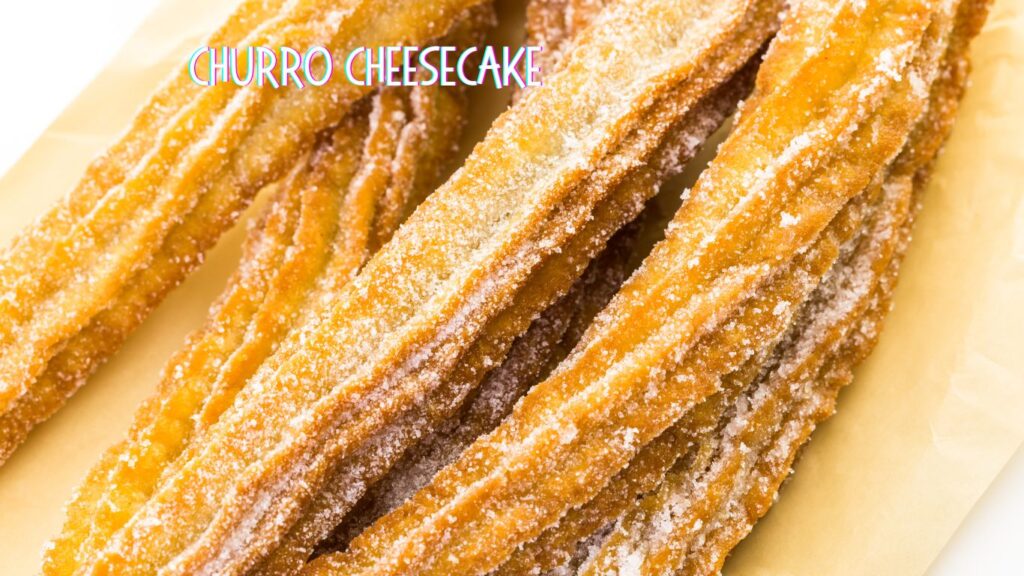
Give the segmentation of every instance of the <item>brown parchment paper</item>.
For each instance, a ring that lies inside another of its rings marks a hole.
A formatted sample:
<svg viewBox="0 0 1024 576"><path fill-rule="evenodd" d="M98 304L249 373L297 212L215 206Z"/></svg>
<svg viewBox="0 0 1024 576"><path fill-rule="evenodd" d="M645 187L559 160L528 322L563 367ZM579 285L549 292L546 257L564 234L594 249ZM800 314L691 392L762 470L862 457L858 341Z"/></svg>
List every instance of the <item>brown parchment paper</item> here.
<svg viewBox="0 0 1024 576"><path fill-rule="evenodd" d="M726 575L921 575L1024 437L1024 170L1024 0L997 0L989 25L974 49L975 73L958 125L934 177L881 345L840 400L839 414L816 433L777 505L726 565ZM153 391L161 367L189 331L199 326L237 261L241 230L229 233L195 276L173 293L125 346L56 417L37 429L26 444L0 470L0 574L37 574L42 545L61 528L63 503L104 449L123 436L136 406ZM0 243L4 243L75 184L89 159L108 145L166 73L179 65L231 8L234 0L165 0L108 66L0 181ZM480 135L503 100L492 92L479 101L471 134ZM506 15L521 14L523 0L505 0L499 4Z"/></svg>

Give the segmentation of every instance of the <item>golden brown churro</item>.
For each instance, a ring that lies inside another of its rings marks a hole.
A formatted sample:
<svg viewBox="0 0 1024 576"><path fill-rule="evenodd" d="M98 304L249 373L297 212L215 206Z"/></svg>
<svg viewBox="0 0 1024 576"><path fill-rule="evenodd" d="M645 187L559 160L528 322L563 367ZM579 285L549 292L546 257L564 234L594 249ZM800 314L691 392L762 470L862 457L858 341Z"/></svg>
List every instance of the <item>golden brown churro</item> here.
<svg viewBox="0 0 1024 576"><path fill-rule="evenodd" d="M86 573L239 572L275 546L316 498L335 470L351 475L362 457L372 464L393 462L391 439L405 446L426 431L418 423L447 415L428 400L466 352L486 360L491 344L476 347L482 330L502 349L527 328L530 315L518 314L502 320L501 312L517 301L539 312L563 293L616 229L634 216L643 200L610 195L664 139L670 127L685 121L690 133L708 130L692 113L754 55L775 26L773 20L745 3L683 12L657 3L626 3L611 13L603 26L591 28L547 86L532 92L502 118L459 173L421 206L394 238L339 292L336 306L287 338L195 447L98 554ZM715 14L704 38L681 34L685 24ZM656 14L679 23L655 35L643 24ZM586 119L552 126L549 118L568 109ZM376 441L384 441L385 453L378 458ZM626 48L605 49L627 38ZM644 53L647 66L632 65ZM593 174L583 166L599 166Z"/></svg>
<svg viewBox="0 0 1024 576"><path fill-rule="evenodd" d="M182 73L171 80L147 105L122 140L93 164L67 199L23 233L4 251L0 270L0 413L5 416L2 455L7 457L32 426L52 414L162 298L200 262L203 254L232 222L260 188L281 176L312 145L317 133L336 123L370 88L334 81L315 91L225 84L199 89ZM482 0L449 0L438 2L359 0L340 10L333 1L245 2L214 39L236 45L287 44L303 51L314 45L326 46L335 54L345 54L357 47L424 42L446 29L464 11Z"/></svg>
<svg viewBox="0 0 1024 576"><path fill-rule="evenodd" d="M637 222L623 230L611 241L608 250L594 261L569 292L534 321L527 332L515 340L500 367L490 373L483 367L472 369L488 376L470 393L459 413L405 454L392 471L366 494L322 549L328 551L342 548L370 522L400 504L473 441L496 426L513 405L541 376L545 376L575 345L596 314L608 301L624 280L633 256L641 225ZM607 2L598 0L582 2L533 2L528 7L528 44L543 47L542 73L554 71L570 39L592 22ZM700 135L682 129L677 136L665 142L647 174L623 183L628 197L644 198L664 180L676 174L704 140ZM712 103L704 117L709 128L718 126L731 111L734 103L752 83L754 65L748 65ZM572 22L563 17L568 9L573 12Z"/></svg>
<svg viewBox="0 0 1024 576"><path fill-rule="evenodd" d="M607 249L595 259L570 291L533 323L527 331L513 343L503 364L488 374L461 407L456 415L406 453L390 472L366 494L336 531L327 547L335 550L340 549L374 520L395 508L428 482L436 472L451 462L476 439L495 428L511 410L515 402L540 378L548 373L571 350L593 318L608 302L628 275L628 264L636 242L637 226L631 225L623 229L611 240Z"/></svg>
<svg viewBox="0 0 1024 576"><path fill-rule="evenodd" d="M178 238L177 242L166 241L145 270L134 277L118 301L102 312L76 336L69 339L48 362L45 370L20 397L0 412L0 464L24 441L33 427L55 413L95 369L112 354L168 290L183 279L190 267L198 264L199 254L220 235L217 226L225 228L230 224L230 213L244 204L220 206L207 201L202 218L195 218L191 226L178 226L171 234ZM198 88L182 73L173 78L143 107L124 136L101 156L92 162L77 187L53 209L16 237L0 259L0 277L5 290L18 277L27 278L38 263L33 261L51 249L55 238L70 235L113 187L124 181L150 148L156 146L167 123L173 120L197 94ZM250 1L242 3L219 30L210 36L211 44L234 44L242 41L259 21L270 18L282 3ZM15 299L11 292L7 299Z"/></svg>
<svg viewBox="0 0 1024 576"><path fill-rule="evenodd" d="M436 178L425 181L423 174L444 165L444 146L450 147L458 133L451 128L461 123L465 105L456 106L451 103L451 90L435 89L418 89L413 92L414 103L432 97L434 112L422 126L422 130L412 135L414 139L399 145L394 162L390 163L391 179L397 185L388 187L381 199L386 205L398 202L412 202L417 205L437 183ZM328 537L343 515L346 507L338 505L329 488L307 508L275 548L250 572L254 574L290 574L299 572L318 544ZM473 11L446 40L450 44L468 46L480 40L479 33L492 23L493 13L489 5ZM379 205L377 233L369 238L369 248L379 247L393 234L395 227L409 212L410 206L394 206L391 210ZM355 499L362 490L384 471L384 467L374 472L370 466L359 467L359 477L344 477L335 488ZM333 302L331 295L341 286L335 286L322 297L323 302ZM404 165L411 153L417 162L413 170Z"/></svg>
<svg viewBox="0 0 1024 576"><path fill-rule="evenodd" d="M429 399L385 429L367 444L367 450L332 466L336 471L305 515L309 522L297 524L287 540L297 540L297 534L303 534L307 543L322 538L345 517L366 489L398 459L406 448L417 443L422 432L441 427L494 367L505 358L516 337L528 329L530 319L539 314L569 287L588 261L613 231L635 217L644 201L656 191L658 183L677 171L696 151L697 146L719 126L749 84L749 70L744 69L727 83L704 98L673 125L675 130L646 165L638 167L633 177L612 189L605 204L595 208L595 217L558 253L539 266L509 305L483 329L480 335ZM305 552L308 557L308 546L287 554L293 562ZM748 40L744 45L747 55L758 45ZM281 546L273 555L281 557L288 546ZM279 563L267 573L285 569ZM674 107L666 113L675 114L680 111Z"/></svg>
<svg viewBox="0 0 1024 576"><path fill-rule="evenodd" d="M660 485L673 462L688 474L673 474L678 484L696 485L694 474L707 469L718 431L726 425L716 422L733 402L734 395L744 390L762 368L763 361L748 362L745 376L730 375L722 386L733 398L724 398L721 392L696 408L662 436L687 438L671 458L661 457L666 439L660 438L642 450L624 471L587 504L570 512L554 527L516 552L497 573L504 574L538 574L557 569L563 572L574 571L594 548L595 542L602 543L606 531L631 508L637 508L631 514L661 523L660 531L672 530L669 510L678 509L682 491L677 487L672 499L663 499L665 510L655 513L636 503L636 499ZM917 124L894 170L907 174L929 162L950 129L966 73L966 67L954 54L965 49L967 40L975 34L984 18L984 9L977 6L962 5L957 30L947 53L947 62L961 62L946 65L946 71L934 87L928 114ZM778 44L819 42L828 20L830 9L825 3L802 3L798 14L789 14ZM638 525L629 536L633 549L622 546L622 534L612 534L608 542L620 541L619 547L606 543L599 557L604 559L604 570L595 569L601 562L595 561L588 567L593 572L604 573L625 567L608 561L609 556L638 567L644 558L643 549L651 544L646 536L658 530L634 521ZM789 59L784 49L782 57L770 58L759 74L758 85L764 88L792 74L796 59ZM706 556L722 560L741 535L717 555L707 553L708 544L700 549ZM705 528L711 522L706 518L701 518ZM660 573L649 565L643 565L653 573Z"/></svg>
<svg viewBox="0 0 1024 576"><path fill-rule="evenodd" d="M873 222L845 260L838 263L806 306L776 362L749 394L749 399L722 428L717 457L712 463L670 477L657 493L640 502L604 544L583 574L603 574L622 570L624 562L643 574L717 574L729 552L769 509L798 452L817 424L833 413L839 389L852 380L852 368L868 354L877 339L898 274L899 265L908 242L915 201L926 180L931 163L948 134L966 81L966 48L984 20L987 2L961 3L941 74L932 88L929 109L910 136L906 147L889 171L884 194L887 200L878 208ZM709 512L695 518L687 514L690 502L708 503L710 494L718 499Z"/></svg>
<svg viewBox="0 0 1024 576"><path fill-rule="evenodd" d="M152 401L161 403L141 410L131 440L108 455L87 482L78 496L103 489L100 512L83 510L79 501L72 505L65 540L76 524L87 523L91 534L82 544L87 550L102 544L142 504L158 480L178 465L172 462L182 449L216 422L251 375L287 333L354 274L382 239L388 238L407 210L392 202L416 202L440 173L462 123L461 98L432 89L414 89L410 95L388 90L374 97L372 113L357 112L340 126L311 162L311 168L302 168L280 184L282 198L274 206L271 214L288 210L302 195L301 208L291 207L291 220L300 220L301 231L287 229L270 239L262 229L249 243L263 252L247 258L219 305L208 327L196 335L166 370L160 395ZM70 544L59 540L57 550L50 553L49 573L64 573L53 560Z"/></svg>
<svg viewBox="0 0 1024 576"><path fill-rule="evenodd" d="M546 381L538 385L495 432L476 443L416 496L355 539L347 554L325 556L315 561L310 573L477 573L493 568L518 545L535 537L572 507L586 503L647 444L720 387L720 379L780 338L797 308L839 256L839 247L858 230L867 206L858 198L879 176L902 147L928 101L925 88L934 81L952 18L936 3L909 1L840 4L829 19L825 45L811 52L805 45L784 43L773 48L768 59L794 57L796 73L756 95L709 169L703 174L663 241L597 320L572 355Z"/></svg>
<svg viewBox="0 0 1024 576"><path fill-rule="evenodd" d="M166 367L157 394L139 409L128 440L108 451L69 504L66 528L47 553L46 574L70 573L88 560L89 551L105 544L110 537L151 494L160 478L170 473L178 456L220 418L249 378L281 342L285 334L313 314L326 298L350 279L381 242L385 241L411 209L403 203L418 203L452 166L450 159L464 121L466 104L462 89L433 86L386 90L361 103L279 184L276 198L248 238L242 264L212 311L208 325L191 336L186 345ZM490 9L475 9L446 40L460 46L478 42L481 29L491 21Z"/></svg>
<svg viewBox="0 0 1024 576"><path fill-rule="evenodd" d="M468 109L462 88L431 86L370 88L340 81L307 91L230 86L198 89L179 74L152 99L120 142L92 165L77 190L12 244L0 258L0 462L37 423L55 410L191 268L259 189L269 188L270 204L249 232L241 265L202 326L166 366L156 394L139 409L126 439L106 452L69 504L66 525L45 556L44 575L385 575L713 574L769 508L816 425L833 414L839 391L878 339L931 165L951 129L967 80L969 44L984 22L990 0L532 0L527 13L527 42L543 47L544 85L520 92L459 169L443 185ZM478 45L494 17L488 0L244 1L211 43L324 45L338 56L360 47L401 44ZM644 208L738 108L730 133L640 267L640 236L658 236L660 223L641 233Z"/></svg>

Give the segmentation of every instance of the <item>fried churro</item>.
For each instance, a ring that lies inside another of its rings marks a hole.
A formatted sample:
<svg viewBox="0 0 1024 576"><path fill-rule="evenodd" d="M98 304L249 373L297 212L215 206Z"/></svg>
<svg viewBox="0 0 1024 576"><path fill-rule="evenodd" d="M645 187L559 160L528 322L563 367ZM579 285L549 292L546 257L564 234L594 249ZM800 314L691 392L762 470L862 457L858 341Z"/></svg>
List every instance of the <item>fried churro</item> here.
<svg viewBox="0 0 1024 576"><path fill-rule="evenodd" d="M160 479L171 474L189 445L197 443L291 330L309 320L395 230L414 205L428 194L452 166L450 160L466 117L466 99L462 88L429 87L385 90L360 103L284 180L276 184L277 196L258 225L249 234L242 263L213 309L207 325L195 333L165 368L158 392L138 411L128 439L108 451L69 504L66 527L47 554L46 574L68 573L89 562L89 555L108 541L152 493ZM479 8L461 21L446 40L461 45L478 42L481 30L491 21L489 9Z"/></svg>
<svg viewBox="0 0 1024 576"><path fill-rule="evenodd" d="M155 255L145 271L128 287L118 302L102 312L76 336L71 338L49 359L45 369L18 397L7 405L0 416L0 464L24 441L33 427L55 413L97 367L119 347L121 343L172 286L180 282L188 270L187 265L220 234L202 236L202 226L213 227L243 205L218 212L215 204L207 203L205 213L210 222L197 218L191 227L180 226L176 230L177 242L165 242L166 248ZM125 135L89 165L82 180L59 204L15 238L0 257L0 276L4 287L12 286L18 276L26 280L38 264L37 259L51 250L55 238L71 235L110 190L124 181L150 148L156 146L166 123L174 119L196 95L197 89L183 72L171 79L139 112ZM211 35L210 43L240 43L260 21L270 18L283 3L247 1L241 4L220 29ZM17 304L14 292L7 292L5 307L10 311Z"/></svg>
<svg viewBox="0 0 1024 576"><path fill-rule="evenodd" d="M709 434L709 442L717 443L717 457L704 467L692 467L669 477L657 493L645 498L609 537L582 574L615 573L627 563L641 574L717 574L730 550L752 529L754 523L769 510L801 447L808 440L816 425L833 414L839 389L852 381L852 369L869 354L879 334L909 239L915 207L933 161L948 134L966 82L966 49L984 21L988 2L961 2L941 75L932 87L928 111L913 131L902 154L894 161L883 187L886 200L878 208L873 223L850 249L851 255L837 264L806 305L801 319L795 323L773 366L767 368L742 405L720 426L721 439ZM698 516L691 513L696 503L705 508Z"/></svg>
<svg viewBox="0 0 1024 576"><path fill-rule="evenodd" d="M451 371L429 399L380 433L369 443L367 450L332 466L337 471L314 501L308 524L297 525L292 532L305 534L308 543L324 536L348 514L369 487L402 455L415 458L404 451L419 443L424 432L444 426L492 369L506 358L515 339L529 327L531 319L553 304L572 284L613 231L636 217L645 200L652 196L660 182L678 171L696 152L698 147L723 121L746 90L750 74L748 66L687 111L674 125L675 130L646 164L636 167L633 178L626 179L608 194L608 200L594 209L594 218L562 250L536 268L512 302L482 330L481 334L463 355L457 368ZM747 39L744 54L753 54L759 44ZM290 554L292 563L309 550L303 546L300 552ZM677 114L681 111L674 107L667 114Z"/></svg>
<svg viewBox="0 0 1024 576"><path fill-rule="evenodd" d="M324 556L313 563L310 573L477 573L491 569L521 543L531 540L572 508L586 503L645 446L694 406L719 390L721 377L741 367L756 350L767 348L782 335L792 314L834 262L845 236L856 232L863 202L854 202L899 152L928 101L918 85L928 86L937 74L945 21L937 4L898 1L839 6L828 24L829 43L816 52L799 45L773 49L768 58L800 49L797 74L756 96L678 214L665 238L597 320L572 355L544 382L538 385L495 432L479 441L407 503L356 538L346 554Z"/></svg>
<svg viewBox="0 0 1024 576"><path fill-rule="evenodd" d="M636 243L638 227L632 224L619 232L610 242L606 251L596 258L569 292L533 322L528 330L512 344L503 363L487 375L460 408L456 415L409 450L387 475L364 496L336 530L326 548L336 550L344 548L350 540L376 519L394 509L427 483L439 470L453 461L474 441L497 426L532 385L544 376L567 355L594 317L608 302L628 275L628 265Z"/></svg>
<svg viewBox="0 0 1024 576"><path fill-rule="evenodd" d="M595 546L604 541L608 530L631 508L638 508L634 515L642 514L636 500L660 485L672 465L691 472L687 481L694 485L693 470L705 470L714 448L713 438L720 428L717 420L731 408L736 396L746 388L762 369L763 361L757 359L724 380L722 391L697 407L661 437L642 450L624 471L587 504L570 512L539 538L524 545L497 573L504 574L539 574L557 569L561 572L574 572ZM937 153L938 145L949 131L956 106L949 105L959 99L966 67L962 64L948 67L933 91L928 114L915 129L897 163L901 172L913 171L907 164L923 165ZM758 97L772 84L792 75L798 60L790 57L798 53L784 49L785 43L805 44L819 42L829 20L831 8L823 3L801 3L798 14L790 14L776 43L782 45L760 70L758 79L759 93L748 103L755 106ZM958 60L949 56L956 50L964 50L964 39L975 35L984 17L977 17L977 7L965 6L960 10L961 29L954 36L946 60ZM637 551L620 545L615 555L602 549L605 566L599 573L611 571L607 559L611 557L636 566L644 556ZM654 532L654 527L637 528L631 539L638 549L649 544L645 535ZM679 437L685 438L673 452L666 452L665 445ZM666 512L658 517L664 531ZM678 496L670 502L677 507Z"/></svg>
<svg viewBox="0 0 1024 576"><path fill-rule="evenodd" d="M15 239L5 251L0 266L0 412L5 417L2 455L8 456L34 425L51 415L120 344L165 294L201 262L203 254L231 224L260 188L283 175L312 146L317 134L336 123L370 88L337 81L315 91L225 84L199 90L183 72L172 79L144 108L126 135L88 169L84 178L64 201ZM431 3L360 0L340 9L334 2L244 2L213 40L241 45L286 44L300 48L321 45L340 55L356 47L424 42L449 27L459 15L482 0L452 0Z"/></svg>
<svg viewBox="0 0 1024 576"><path fill-rule="evenodd" d="M262 187L273 196L249 232L241 265L203 326L167 364L156 394L139 409L126 440L108 451L73 498L63 532L45 556L45 575L278 574L333 575L713 574L769 508L815 427L834 412L839 392L878 340L929 171L950 130L967 81L969 44L985 20L989 0L723 0L533 0L527 11L527 42L543 47L544 84L518 93L458 171L442 184L468 109L464 91L444 85L370 88L343 81L306 92L235 87L200 90L176 77L146 106L125 138L93 165L75 193L12 244L0 260L0 426L0 458L59 405L184 275ZM321 44L342 55L351 47L431 42L477 46L494 16L486 0L308 2L245 2L214 37L219 42ZM638 234L643 209L736 111L729 133L642 264L637 238L660 235L660 222Z"/></svg>
<svg viewBox="0 0 1024 576"><path fill-rule="evenodd" d="M479 374L487 374L479 386L471 391L456 415L406 453L392 471L361 499L355 509L322 547L324 552L341 549L370 522L399 505L478 437L491 430L507 415L515 401L562 360L575 345L595 315L608 301L623 281L633 259L640 228L650 225L635 222L614 237L605 253L593 262L569 292L532 323L529 330L515 341L504 356L499 352L490 356L504 357L504 362L490 374L484 369L474 369ZM684 130L664 143L647 171L640 177L623 182L624 194L634 198L645 198L665 180L676 174L695 153L712 128L720 124L752 83L754 65L748 65L711 104L703 116L708 129L701 135ZM594 2L533 2L528 7L527 42L542 47L543 72L553 73L571 38L590 25L607 3L602 0ZM568 9L573 11L573 23L562 17Z"/></svg>
<svg viewBox="0 0 1024 576"><path fill-rule="evenodd" d="M689 119L690 131L707 129L691 116L755 54L775 25L747 3L682 11L655 3L628 3L611 11L603 26L590 27L548 85L532 92L501 118L454 178L430 197L386 246L339 292L336 306L290 336L256 374L188 458L159 484L153 495L95 557L92 573L236 572L275 546L316 498L334 472L357 474L359 461L388 462L389 441L423 435L419 421L446 415L428 400L467 352L486 360L489 345L472 350L486 326L509 341L527 329L530 315L519 314L492 324L527 289L520 302L541 311L564 292L615 230L631 218L643 202L609 195L663 141L670 127ZM718 16L702 38L682 34L684 27L710 13ZM680 23L654 35L642 24L656 13ZM566 109L584 118L552 127L549 118ZM633 66L642 52L649 65ZM657 119L654 130L644 122Z"/></svg>

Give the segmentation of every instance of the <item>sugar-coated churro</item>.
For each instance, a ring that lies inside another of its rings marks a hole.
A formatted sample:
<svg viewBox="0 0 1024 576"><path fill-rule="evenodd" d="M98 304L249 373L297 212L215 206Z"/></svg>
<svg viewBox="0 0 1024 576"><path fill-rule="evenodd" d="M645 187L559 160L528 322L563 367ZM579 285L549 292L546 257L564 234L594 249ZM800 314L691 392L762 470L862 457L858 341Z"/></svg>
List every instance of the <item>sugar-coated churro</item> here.
<svg viewBox="0 0 1024 576"><path fill-rule="evenodd" d="M926 88L935 78L950 19L937 3L900 1L839 5L828 22L827 43L814 52L799 44L774 46L768 60L801 51L793 76L760 90L678 214L667 236L598 319L574 353L548 379L533 390L496 432L477 442L414 498L355 539L347 554L325 556L315 561L310 573L475 573L492 568L518 545L535 537L571 508L588 502L644 446L719 387L719 379L781 336L796 306L832 265L845 236L856 231L857 202L842 208L868 188L902 147L927 102Z"/></svg>
<svg viewBox="0 0 1024 576"><path fill-rule="evenodd" d="M626 562L643 574L717 574L731 549L769 509L798 452L816 426L834 412L838 390L852 380L852 368L868 354L877 339L908 240L916 203L934 158L948 133L966 82L966 50L986 14L988 2L961 3L941 74L932 87L928 111L914 129L903 152L890 169L884 188L886 200L878 208L873 223L853 247L847 259L838 263L806 306L778 358L733 417L722 426L722 439L708 439L719 444L716 459L704 467L693 467L669 478L658 492L639 504L602 546L583 574L616 573ZM707 504L711 500L710 512L691 516L692 503Z"/></svg>
<svg viewBox="0 0 1024 576"><path fill-rule="evenodd" d="M504 362L486 377L460 408L457 414L407 452L386 477L369 491L335 532L328 547L336 549L341 548L374 520L395 508L428 482L436 472L451 462L476 439L495 428L511 410L515 402L540 378L548 373L575 345L585 328L612 297L628 274L628 264L635 245L638 228L634 225L621 230L610 242L606 251L596 258L569 292L533 322L528 330L512 344Z"/></svg>
<svg viewBox="0 0 1024 576"><path fill-rule="evenodd" d="M195 333L165 369L157 394L139 410L128 439L109 451L91 473L68 508L66 528L47 553L46 574L70 573L89 559L151 494L160 478L172 472L177 458L216 422L259 366L272 354L287 333L318 312L330 295L351 278L375 249L388 238L411 210L446 173L465 117L466 104L462 89L436 86L386 90L359 104L324 140L313 153L276 186L278 194L263 219L250 234L241 266L212 311L207 326ZM475 43L491 17L488 9L475 9L446 40L458 44Z"/></svg>
<svg viewBox="0 0 1024 576"><path fill-rule="evenodd" d="M529 321L565 292L612 232L635 217L644 201L656 191L658 183L677 171L696 151L699 144L719 126L749 85L749 69L735 71L735 76L688 109L671 105L659 113L664 119L683 112L680 119L670 124L674 130L654 153L648 164L637 166L634 176L611 188L608 199L594 208L594 217L563 249L538 267L509 305L489 323L461 358L460 365L448 374L429 400L410 407L415 409L376 436L365 451L332 465L336 471L327 484L329 488L317 495L306 517L311 519L307 525L297 525L292 532L319 534L341 521L372 482L403 454L406 448L417 443L423 431L441 427L490 370L505 357L514 339L528 328ZM739 42L746 54L753 54L762 42L765 31ZM608 186L599 179L593 186ZM644 138L645 147L653 143ZM624 152L620 165L626 163Z"/></svg>
<svg viewBox="0 0 1024 576"><path fill-rule="evenodd" d="M475 337L513 301L525 281L536 274L558 276L561 291L531 283L530 291L550 292L550 301L566 290L611 233L638 209L636 198L604 198L662 141L669 128L702 108L698 104L727 81L754 55L774 27L774 21L745 5L680 12L658 4L630 2L612 10L604 25L591 27L547 86L534 90L502 117L457 175L424 203L397 234L339 294L338 305L287 340L204 437L202 445L174 471L97 556L93 573L117 573L234 571L247 566L276 543L316 497L334 470L352 474L361 457L377 463L376 444L391 438L390 429L417 437L419 410L438 408L427 401L440 379L477 341ZM684 23L696 21L707 10L722 15L701 39L683 33ZM664 13L681 24L652 36L643 15ZM547 120L562 109L586 116L586 121L552 124ZM628 66L643 52L649 65ZM625 35L628 47L609 52ZM597 172L582 169L589 158ZM542 311L546 303L525 301ZM659 119L654 130L642 122Z"/></svg>
<svg viewBox="0 0 1024 576"><path fill-rule="evenodd" d="M279 177L311 147L317 133L335 124L369 88L336 81L314 91L225 84L199 89L183 71L152 98L124 137L90 167L82 181L63 202L20 235L4 252L0 268L0 413L5 416L2 455L7 457L31 427L54 412L166 294L200 263L202 256L262 186ZM240 45L284 43L304 49L319 44L339 55L355 47L426 41L446 29L462 12L483 0L449 0L427 4L410 1L359 0L341 9L333 2L244 2L214 39Z"/></svg>
<svg viewBox="0 0 1024 576"><path fill-rule="evenodd" d="M203 325L165 367L157 393L139 409L126 439L106 452L68 505L66 525L44 557L44 575L370 575L713 574L770 507L815 427L833 413L840 390L879 338L930 169L950 131L967 82L969 45L985 21L990 0L532 0L527 10L527 43L542 47L543 84L518 92L462 166L445 181L469 104L463 89L436 84L371 88L341 81L307 92L224 85L201 89L176 76L149 102L123 139L93 165L75 192L14 242L0 258L0 460L66 399L178 281L262 187L272 196L262 218L252 224L239 268ZM495 16L489 0L244 2L213 39L225 43L324 44L337 56L351 48L429 42L476 47ZM734 113L728 134L649 254L640 238L659 237L663 224L641 214Z"/></svg>
<svg viewBox="0 0 1024 576"><path fill-rule="evenodd" d="M504 574L529 574L546 573L557 568L560 572L574 571L593 549L596 539L601 542L606 531L632 507L638 507L637 515L643 512L634 501L662 483L669 466L678 459L685 470L705 470L717 428L716 421L734 401L720 393L688 414L662 436L688 438L669 458L661 456L666 438L661 438L643 449L628 467L592 500L580 508L571 511L541 537L525 545L497 572ZM967 67L961 63L947 66L947 70L934 88L928 115L918 124L897 164L904 164L898 171L913 171L907 164L921 165L934 156L952 123L955 107L949 104L958 101ZM797 14L789 14L779 44L820 42L831 8L824 3L802 3ZM949 53L965 49L965 41L975 34L984 18L983 9L965 4L961 9L959 31L954 34ZM758 85L763 89L793 73L793 67L798 61L785 55L785 50L781 47L782 57L772 56L759 73ZM722 386L724 391L730 391L733 397L749 384L761 369L762 361L748 362L745 376L730 375ZM643 555L621 547L613 557L637 565ZM633 535L633 541L638 547L648 545L645 535L655 529L648 528ZM665 525L665 513L657 519ZM695 438L705 437L694 446ZM602 550L606 559L611 553ZM947 60L958 60L947 55Z"/></svg>

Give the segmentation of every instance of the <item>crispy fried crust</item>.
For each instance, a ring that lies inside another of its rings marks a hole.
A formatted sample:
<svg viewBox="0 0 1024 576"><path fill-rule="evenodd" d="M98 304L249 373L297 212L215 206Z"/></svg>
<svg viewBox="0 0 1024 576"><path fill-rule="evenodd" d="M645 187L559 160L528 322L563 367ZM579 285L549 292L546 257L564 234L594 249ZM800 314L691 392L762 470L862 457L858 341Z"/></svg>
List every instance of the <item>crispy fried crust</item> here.
<svg viewBox="0 0 1024 576"><path fill-rule="evenodd" d="M863 202L849 203L872 184L902 147L928 99L896 79L909 74L929 84L937 73L941 27L932 25L936 6L911 1L841 6L830 21L828 48L809 55L802 45L797 74L757 96L678 215L668 235L598 319L571 357L531 392L497 431L473 445L457 462L440 473L427 488L357 538L346 555L324 557L315 562L310 573L478 573L554 523L571 507L587 502L646 445L698 403L718 391L721 377L743 366L753 350L765 349L783 335L798 302L802 302L838 257L841 244L857 230Z"/></svg>
<svg viewBox="0 0 1024 576"><path fill-rule="evenodd" d="M900 262L908 244L915 207L935 157L949 133L966 81L966 49L988 7L985 3L961 3L940 76L932 86L928 111L913 130L903 151L890 168L883 187L883 201L869 226L844 261L838 263L811 299L778 354L778 358L747 395L751 400L720 426L719 437L709 436L719 454L712 463L669 477L659 491L638 504L603 545L585 574L614 571L626 556L645 574L717 574L729 552L770 508L800 449L817 425L834 412L839 389L852 381L852 368L868 355L876 342L896 284ZM685 513L679 501L714 501L699 519ZM661 539L648 537L652 533L662 534Z"/></svg>
<svg viewBox="0 0 1024 576"><path fill-rule="evenodd" d="M941 75L933 86L927 114L917 123L901 154L890 168L885 191L887 202L875 208L874 224L852 246L861 251L859 260L851 262L851 256L836 264L784 341L769 363L752 361L755 372L739 380L743 392L761 369L761 381L779 369L783 352L788 354L785 382L775 384L776 395L786 391L788 384L799 388L804 396L787 404L777 398L775 405L785 407L774 428L753 418L751 409L722 418L734 401L719 403L720 393L688 414L669 431L697 440L683 445L676 468L665 477L665 464L655 456L663 437L647 446L615 481L584 507L574 510L541 538L525 546L498 572L506 574L541 574L557 568L560 573L573 572L594 548L598 551L580 573L595 574L639 569L643 574L716 574L729 551L768 509L798 450L817 422L831 414L839 384L849 383L852 367L866 355L877 338L912 219L911 187L920 189L931 162L950 129L967 73L962 53L984 19L983 4L962 4ZM830 15L825 3L802 3L800 17L789 16L777 44L818 42ZM759 93L749 103L753 106L766 88L792 74L797 58L769 58L758 75ZM745 422L746 437L732 430L731 454L718 456L729 421ZM818 342L827 327L847 335L838 351L826 341ZM645 470L656 475L632 491L623 490L631 473L641 479ZM722 422L697 425L688 417L701 413L717 412ZM756 437L770 447L747 456L745 467L737 464L743 457L738 446L751 450ZM602 531L625 515L626 519L609 536ZM727 377L723 390L735 389L736 374ZM803 388L793 368L803 363ZM880 201L882 187L876 185L868 193ZM637 502L653 486L662 485L658 492ZM761 406L762 420L776 413ZM829 310L844 310L842 316L825 316ZM763 430L781 430L774 439ZM853 283L855 270L862 271Z"/></svg>
<svg viewBox="0 0 1024 576"><path fill-rule="evenodd" d="M356 461L395 425L415 434L420 408L435 408L426 400L437 391L438 376L449 374L488 324L512 339L529 326L513 330L492 323L514 300L529 278L578 274L637 203L609 198L609 192L661 143L669 127L730 78L759 49L773 25L726 27L701 39L699 52L670 27L661 34L650 34L638 16L666 7L646 3L618 13L613 25L593 33L568 60L558 81L532 93L502 118L460 172L428 200L356 278L340 290L336 306L284 343L204 438L203 446L167 479L97 557L95 572L135 573L163 569L169 573L237 570L280 540L341 463ZM571 108L587 116L587 121L551 126L552 114ZM621 40L623 32L637 38L626 50L611 52L603 48ZM640 53L657 56L643 67L619 65ZM571 275L559 290L543 287L553 301L572 284ZM564 261L566 253L583 255L582 262ZM586 242L576 240L588 228L595 231ZM747 10L739 10L734 21L746 22ZM598 78L608 91L591 90ZM672 9L668 18L689 18ZM596 174L584 168L585 164L598 166Z"/></svg>
<svg viewBox="0 0 1024 576"><path fill-rule="evenodd" d="M193 445L197 446L255 372L294 327L316 316L324 299L347 282L412 209L399 203L418 203L451 167L452 152L464 122L466 99L458 88L420 87L413 89L388 89L359 104L276 186L276 197L247 240L242 263L213 309L207 325L195 333L166 367L157 394L139 409L128 439L107 452L69 503L66 527L46 553L45 574L68 574L90 563L96 554L152 494L161 478L172 475ZM448 38L457 43L477 42L481 27L490 21L490 9L475 9Z"/></svg>
<svg viewBox="0 0 1024 576"><path fill-rule="evenodd" d="M370 89L336 81L314 91L224 84L199 90L182 74L172 79L146 106L122 140L93 164L70 196L22 234L5 250L0 267L0 413L5 417L1 454L6 457L34 425L53 413L101 362L111 355L163 296L201 262L203 253L229 227L260 188L284 174L312 146L318 133L334 124ZM422 42L445 30L463 11L482 0L452 0L431 3L360 0L340 14L333 2L312 1L295 3L245 2L215 38L234 45L287 43L298 48L321 44L339 55L356 46Z"/></svg>

